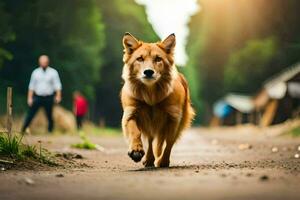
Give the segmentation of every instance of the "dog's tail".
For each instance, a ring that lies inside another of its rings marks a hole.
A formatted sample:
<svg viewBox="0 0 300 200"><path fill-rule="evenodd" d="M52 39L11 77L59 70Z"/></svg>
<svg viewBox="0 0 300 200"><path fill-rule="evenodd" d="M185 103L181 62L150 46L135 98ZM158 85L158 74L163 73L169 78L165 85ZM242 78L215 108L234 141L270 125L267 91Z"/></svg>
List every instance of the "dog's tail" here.
<svg viewBox="0 0 300 200"><path fill-rule="evenodd" d="M191 104L190 94L188 84L186 80L182 74L178 74L180 75L180 79L181 83L183 86L185 90L185 101L183 109L182 123L181 124L182 129L189 128L191 126L192 120L193 120L195 116L195 112Z"/></svg>

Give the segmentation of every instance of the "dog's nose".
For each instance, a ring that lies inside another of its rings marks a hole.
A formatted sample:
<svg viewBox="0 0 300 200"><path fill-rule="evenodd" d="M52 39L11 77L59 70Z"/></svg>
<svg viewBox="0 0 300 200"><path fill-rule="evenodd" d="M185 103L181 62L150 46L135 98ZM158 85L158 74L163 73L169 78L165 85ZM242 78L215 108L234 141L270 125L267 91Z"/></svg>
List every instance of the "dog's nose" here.
<svg viewBox="0 0 300 200"><path fill-rule="evenodd" d="M144 74L147 78L151 78L154 73L154 71L150 69L146 69L148 70L144 70Z"/></svg>

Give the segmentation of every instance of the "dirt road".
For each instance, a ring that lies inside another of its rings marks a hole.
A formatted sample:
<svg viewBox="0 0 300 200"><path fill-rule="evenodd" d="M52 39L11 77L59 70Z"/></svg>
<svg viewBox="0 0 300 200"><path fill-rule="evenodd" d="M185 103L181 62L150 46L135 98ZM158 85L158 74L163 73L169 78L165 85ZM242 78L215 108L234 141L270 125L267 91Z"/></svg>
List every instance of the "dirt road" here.
<svg viewBox="0 0 300 200"><path fill-rule="evenodd" d="M170 199L174 200L193 199L300 199L300 159L294 157L296 153L300 153L297 148L300 144L300 140L283 136L279 137L269 136L264 133L254 133L250 131L240 131L236 129L192 129L187 132L175 147L172 156L171 167L167 169L144 169L141 163L136 164L132 162L127 155L127 147L122 137L115 136L109 137L92 137L93 141L105 147L105 152L98 151L78 150L70 148L70 144L80 140L76 136L69 136L33 137L27 139L33 142L41 139L51 151L70 152L76 152L83 155L84 159L78 161L86 164L91 167L85 167L36 171L28 170L24 172L11 170L0 172L0 199L44 199L120 199L124 200L129 199Z"/></svg>

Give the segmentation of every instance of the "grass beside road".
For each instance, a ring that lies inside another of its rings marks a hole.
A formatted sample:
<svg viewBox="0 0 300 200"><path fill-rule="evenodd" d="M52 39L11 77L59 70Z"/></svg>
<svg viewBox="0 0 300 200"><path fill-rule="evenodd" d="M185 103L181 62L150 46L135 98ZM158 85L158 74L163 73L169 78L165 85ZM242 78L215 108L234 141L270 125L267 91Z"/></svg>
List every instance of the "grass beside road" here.
<svg viewBox="0 0 300 200"><path fill-rule="evenodd" d="M78 131L78 133L82 142L70 145L74 148L91 150L98 149L99 151L99 147L101 149L102 147L98 145L93 143L89 138L88 136L94 135L99 136L110 136L108 137L114 136L118 136L121 134L121 130L113 128L103 128L97 127L93 125L85 125L83 129L83 130Z"/></svg>
<svg viewBox="0 0 300 200"><path fill-rule="evenodd" d="M93 143L89 140L84 131L80 130L82 131L79 131L79 135L82 141L81 143L73 144L70 146L72 147L80 149L86 149L91 150L96 149L96 144Z"/></svg>
<svg viewBox="0 0 300 200"><path fill-rule="evenodd" d="M120 136L122 133L121 129L108 127L100 127L93 125L95 124L89 123L85 123L83 127L83 131L87 134L95 135L108 136Z"/></svg>
<svg viewBox="0 0 300 200"><path fill-rule="evenodd" d="M300 135L300 127L295 127L297 128L293 128L293 129L289 131L289 134L293 136L294 137L299 137Z"/></svg>
<svg viewBox="0 0 300 200"><path fill-rule="evenodd" d="M0 163L5 164L15 164L16 162L29 160L32 161L52 166L56 166L57 165L53 158L52 154L45 149L43 148L41 143L39 143L39 146L31 145L24 144L22 141L23 137L22 135L14 134L10 136L8 134L4 133L0 133Z"/></svg>

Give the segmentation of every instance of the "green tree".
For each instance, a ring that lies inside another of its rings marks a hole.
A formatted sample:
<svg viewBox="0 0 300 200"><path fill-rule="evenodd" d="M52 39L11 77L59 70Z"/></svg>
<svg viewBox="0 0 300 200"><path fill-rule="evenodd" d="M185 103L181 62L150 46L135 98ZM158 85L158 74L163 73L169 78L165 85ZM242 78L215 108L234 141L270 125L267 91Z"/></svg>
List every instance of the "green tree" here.
<svg viewBox="0 0 300 200"><path fill-rule="evenodd" d="M225 90L229 92L242 92L246 91L254 93L259 88L261 83L265 80L266 76L266 72L268 71L268 66L270 66L270 63L278 51L277 44L276 40L272 37L264 39L258 40L251 40L247 41L245 47L231 54L225 67L224 82Z"/></svg>
<svg viewBox="0 0 300 200"><path fill-rule="evenodd" d="M15 37L15 35L12 29L11 23L11 19L12 15L7 12L6 13L5 7L3 2L0 2L0 70L3 65L4 60L11 60L13 56L12 55L9 51L5 49L5 44L14 41Z"/></svg>

